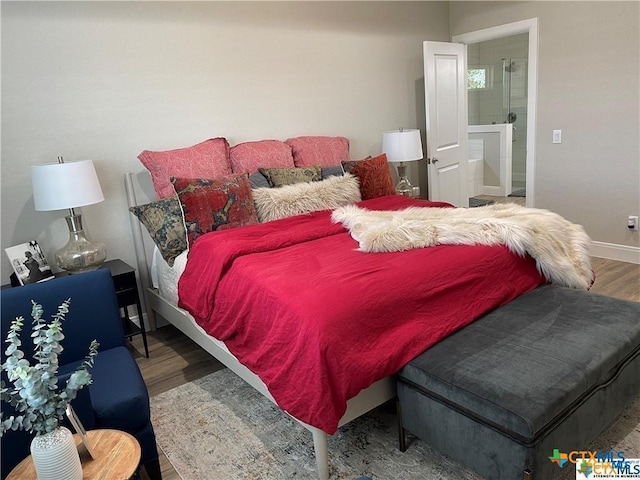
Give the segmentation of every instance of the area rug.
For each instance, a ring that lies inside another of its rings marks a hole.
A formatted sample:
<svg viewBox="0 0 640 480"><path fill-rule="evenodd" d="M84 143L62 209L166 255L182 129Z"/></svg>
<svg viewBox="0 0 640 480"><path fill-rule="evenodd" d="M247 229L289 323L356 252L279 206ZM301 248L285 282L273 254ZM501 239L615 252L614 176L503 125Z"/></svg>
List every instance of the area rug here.
<svg viewBox="0 0 640 480"><path fill-rule="evenodd" d="M526 189L519 189L514 191L509 195L507 196L511 197L526 197Z"/></svg>
<svg viewBox="0 0 640 480"><path fill-rule="evenodd" d="M183 480L244 480L317 479L311 434L228 370L224 369L151 398L152 419L158 444ZM398 451L396 418L393 406L384 405L340 428L328 441L331 479L348 480L481 480L480 476L431 449L427 444L409 434L407 452ZM593 447L602 450L624 450L627 458L640 458L640 399L626 410L611 427L598 438ZM562 478L575 478L575 469L572 474Z"/></svg>

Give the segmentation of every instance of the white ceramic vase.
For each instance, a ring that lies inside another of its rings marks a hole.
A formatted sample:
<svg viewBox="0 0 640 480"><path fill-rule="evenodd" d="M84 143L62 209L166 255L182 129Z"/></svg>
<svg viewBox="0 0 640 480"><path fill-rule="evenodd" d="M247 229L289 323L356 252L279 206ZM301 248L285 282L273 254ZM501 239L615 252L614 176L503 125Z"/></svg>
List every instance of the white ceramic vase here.
<svg viewBox="0 0 640 480"><path fill-rule="evenodd" d="M83 475L82 468L77 448L70 430L64 427L59 427L51 432L37 436L32 440L30 449L38 480L82 480Z"/></svg>

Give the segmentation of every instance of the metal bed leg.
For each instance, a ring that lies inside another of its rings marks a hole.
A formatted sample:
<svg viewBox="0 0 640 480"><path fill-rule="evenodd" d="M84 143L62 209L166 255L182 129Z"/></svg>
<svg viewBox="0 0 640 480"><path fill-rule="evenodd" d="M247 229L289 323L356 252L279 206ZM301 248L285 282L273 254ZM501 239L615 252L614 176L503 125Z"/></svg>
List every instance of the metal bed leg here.
<svg viewBox="0 0 640 480"><path fill-rule="evenodd" d="M328 453L328 445L327 434L323 431L314 427L312 430L313 440L318 474L319 480L329 480Z"/></svg>
<svg viewBox="0 0 640 480"><path fill-rule="evenodd" d="M406 451L406 439L405 430L403 425L402 410L401 405L398 398L396 396L396 408L398 428L398 435L399 449L402 453Z"/></svg>

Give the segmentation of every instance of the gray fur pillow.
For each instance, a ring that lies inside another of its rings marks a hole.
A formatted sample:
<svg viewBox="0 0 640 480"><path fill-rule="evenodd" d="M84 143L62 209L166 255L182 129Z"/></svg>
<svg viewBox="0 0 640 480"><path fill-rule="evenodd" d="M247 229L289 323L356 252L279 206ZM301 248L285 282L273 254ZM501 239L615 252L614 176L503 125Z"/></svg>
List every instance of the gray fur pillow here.
<svg viewBox="0 0 640 480"><path fill-rule="evenodd" d="M259 188L252 191L259 221L264 222L320 210L333 209L360 201L361 197L358 179L349 173L342 176L335 176L319 182L299 183L278 188Z"/></svg>

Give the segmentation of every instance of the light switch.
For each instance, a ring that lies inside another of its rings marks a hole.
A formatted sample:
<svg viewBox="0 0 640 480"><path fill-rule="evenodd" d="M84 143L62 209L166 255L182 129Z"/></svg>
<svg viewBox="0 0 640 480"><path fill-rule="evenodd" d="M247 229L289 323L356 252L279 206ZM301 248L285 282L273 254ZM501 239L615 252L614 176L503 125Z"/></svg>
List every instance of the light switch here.
<svg viewBox="0 0 640 480"><path fill-rule="evenodd" d="M553 130L553 142L554 144L558 144L562 143L562 130Z"/></svg>

